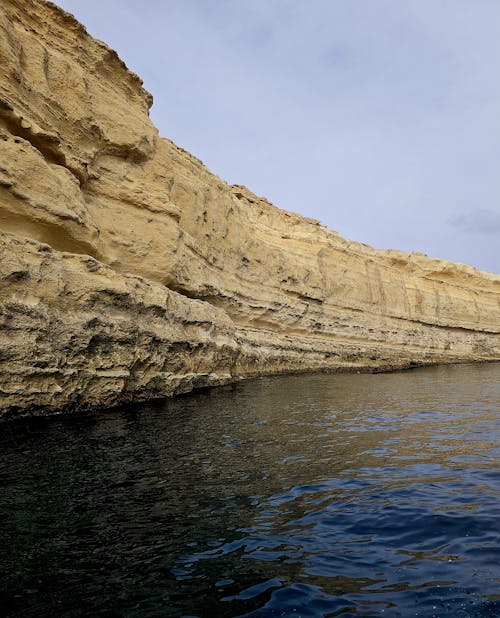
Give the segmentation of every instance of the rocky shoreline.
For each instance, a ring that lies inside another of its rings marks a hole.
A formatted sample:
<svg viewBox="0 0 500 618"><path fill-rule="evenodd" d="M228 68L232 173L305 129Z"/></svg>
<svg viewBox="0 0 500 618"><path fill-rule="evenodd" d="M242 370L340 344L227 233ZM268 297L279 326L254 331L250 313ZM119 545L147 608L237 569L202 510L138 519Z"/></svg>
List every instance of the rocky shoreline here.
<svg viewBox="0 0 500 618"><path fill-rule="evenodd" d="M38 0L4 0L0 14L0 138L0 418L98 408L157 399L247 377L309 371L382 371L429 364L500 361L500 276L463 265L395 251L381 251L345 239L313 220L279 209L240 185L228 186L197 159L157 133L147 114L153 98L113 51L88 35L83 26L56 5Z"/></svg>

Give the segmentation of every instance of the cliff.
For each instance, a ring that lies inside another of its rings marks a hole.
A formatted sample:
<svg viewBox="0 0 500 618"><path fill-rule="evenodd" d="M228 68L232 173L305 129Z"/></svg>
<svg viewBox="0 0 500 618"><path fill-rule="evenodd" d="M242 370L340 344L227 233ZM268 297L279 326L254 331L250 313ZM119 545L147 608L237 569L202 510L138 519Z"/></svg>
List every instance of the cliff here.
<svg viewBox="0 0 500 618"><path fill-rule="evenodd" d="M89 36L83 26L57 6L41 0L3 0L0 9L0 406L3 417L98 407L168 396L202 386L220 384L245 376L315 370L387 370L424 364L500 360L500 277L467 266L394 251L380 251L345 239L314 221L279 209L242 186L228 186L197 159L158 134L147 115L153 99L112 50Z"/></svg>

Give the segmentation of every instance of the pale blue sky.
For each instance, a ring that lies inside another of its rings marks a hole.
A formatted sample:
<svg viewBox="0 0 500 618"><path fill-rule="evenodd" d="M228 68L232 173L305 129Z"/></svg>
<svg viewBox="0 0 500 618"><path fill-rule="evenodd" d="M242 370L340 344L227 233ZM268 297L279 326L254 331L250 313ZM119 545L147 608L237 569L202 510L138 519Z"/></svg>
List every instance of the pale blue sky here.
<svg viewBox="0 0 500 618"><path fill-rule="evenodd" d="M59 0L59 4L77 16L92 34L115 48L128 66L143 78L146 88L155 96L151 116L161 133L203 160L212 171L231 183L243 184L281 207L313 217L347 237L378 247L420 251L436 257L464 262L500 273L500 1L488 0Z"/></svg>

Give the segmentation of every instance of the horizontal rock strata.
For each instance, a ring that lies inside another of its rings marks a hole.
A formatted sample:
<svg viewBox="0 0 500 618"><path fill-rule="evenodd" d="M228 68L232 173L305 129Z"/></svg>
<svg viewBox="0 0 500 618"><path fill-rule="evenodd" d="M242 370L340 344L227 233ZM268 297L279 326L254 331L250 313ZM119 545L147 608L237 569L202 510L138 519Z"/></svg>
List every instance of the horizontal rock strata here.
<svg viewBox="0 0 500 618"><path fill-rule="evenodd" d="M2 0L0 13L0 413L3 417L101 407L162 397L249 376L296 371L331 370L384 370L425 364L500 360L500 277L471 267L394 251L380 251L345 239L314 221L279 209L242 186L228 186L197 159L158 134L147 115L153 99L110 48L92 38L74 18L51 3L34 0Z"/></svg>

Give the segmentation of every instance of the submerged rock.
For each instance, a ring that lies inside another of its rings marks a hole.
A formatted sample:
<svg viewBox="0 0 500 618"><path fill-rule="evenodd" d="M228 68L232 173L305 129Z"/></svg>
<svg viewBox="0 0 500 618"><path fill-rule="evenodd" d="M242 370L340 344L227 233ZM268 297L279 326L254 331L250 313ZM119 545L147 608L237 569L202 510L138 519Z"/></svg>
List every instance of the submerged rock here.
<svg viewBox="0 0 500 618"><path fill-rule="evenodd" d="M0 365L0 416L94 408L167 396L244 377L294 371L331 370L379 371L426 364L500 360L500 277L467 266L394 251L381 251L347 240L320 225L317 221L278 209L243 186L228 186L193 156L160 136L147 115L153 99L141 82L105 44L90 37L83 26L56 5L38 0L4 0L0 7Z"/></svg>

